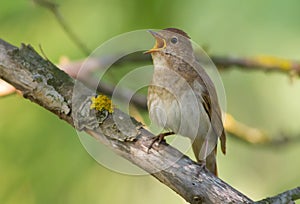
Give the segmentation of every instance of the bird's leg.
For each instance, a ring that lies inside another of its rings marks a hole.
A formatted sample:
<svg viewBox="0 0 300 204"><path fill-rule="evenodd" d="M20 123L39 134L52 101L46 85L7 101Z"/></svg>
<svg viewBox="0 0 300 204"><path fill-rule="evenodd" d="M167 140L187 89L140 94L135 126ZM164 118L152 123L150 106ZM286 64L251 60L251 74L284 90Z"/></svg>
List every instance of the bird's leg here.
<svg viewBox="0 0 300 204"><path fill-rule="evenodd" d="M165 132L167 133L162 133L154 137L153 136L153 140L148 148L147 152L149 153L150 150L153 146L156 141L157 141L159 145L162 141L163 141L165 136L173 135L176 133L172 132Z"/></svg>
<svg viewBox="0 0 300 204"><path fill-rule="evenodd" d="M202 169L206 168L206 160L205 159L200 161L199 162L200 168Z"/></svg>
<svg viewBox="0 0 300 204"><path fill-rule="evenodd" d="M204 144L204 149L203 156L199 161L201 168L205 168L206 166L206 160L208 153L207 155L208 149L208 140L206 136L203 146Z"/></svg>

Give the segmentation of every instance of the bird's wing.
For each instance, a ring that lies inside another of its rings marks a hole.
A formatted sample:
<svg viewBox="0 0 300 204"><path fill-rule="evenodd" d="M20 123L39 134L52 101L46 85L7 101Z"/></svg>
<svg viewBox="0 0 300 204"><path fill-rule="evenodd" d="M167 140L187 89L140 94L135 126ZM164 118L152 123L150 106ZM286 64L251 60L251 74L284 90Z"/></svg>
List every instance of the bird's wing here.
<svg viewBox="0 0 300 204"><path fill-rule="evenodd" d="M222 130L222 132L220 136L221 145L221 149L224 154L226 153L226 137L223 124L222 119L221 111L219 106L217 102L216 104L215 107L211 108L212 104L211 98L206 88L204 92L202 92L202 104L211 121L212 127L215 133L218 135L219 131ZM218 100L216 97L214 100ZM211 117L214 115L216 117ZM212 118L214 118L213 122L212 119Z"/></svg>
<svg viewBox="0 0 300 204"><path fill-rule="evenodd" d="M219 105L217 93L213 82L212 81L209 76L201 65L195 61L193 64L194 69L197 73L197 77L195 77L195 78L199 84L200 83L202 87L201 93L203 106L211 122L212 129L216 136L220 137L221 147L222 152L225 154L226 152L226 137L224 128L222 120L222 115L221 110Z"/></svg>

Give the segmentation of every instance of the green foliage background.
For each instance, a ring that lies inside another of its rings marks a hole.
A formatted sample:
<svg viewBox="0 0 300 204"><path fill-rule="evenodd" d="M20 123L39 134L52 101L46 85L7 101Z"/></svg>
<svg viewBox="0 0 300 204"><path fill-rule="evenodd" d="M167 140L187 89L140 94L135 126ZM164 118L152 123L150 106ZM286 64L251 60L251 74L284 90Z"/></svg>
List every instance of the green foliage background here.
<svg viewBox="0 0 300 204"><path fill-rule="evenodd" d="M113 172L97 164L88 154L80 143L76 133L71 127L49 112L17 95L12 95L0 99L0 203L10 204L57 203L185 203L180 197L150 176L128 176ZM221 55L252 56L265 54L300 60L299 52L300 38L300 2L296 0L284 1L264 0L241 1L235 0L220 1L216 0L193 0L189 1L171 0L142 1L138 0L75 0L57 0L62 13L67 21L88 47L95 48L108 39L116 35L137 29L177 27L187 31L194 41L209 48L209 53ZM227 110L240 120L250 125L264 129L275 135L283 131L295 136L300 134L300 93L300 82L297 78L292 83L286 75L278 73L267 73L256 71L243 71L239 69L221 72L226 91L228 105ZM258 199L275 194L300 184L300 143L295 143L280 147L269 147L251 146L228 136L228 154L224 156L219 154L219 170L221 178L253 199ZM80 59L85 57L62 30L51 13L28 0L17 0L0 2L0 37L16 46L22 42L32 44L37 50L40 43L49 59L58 63L60 56L67 56L71 59Z"/></svg>

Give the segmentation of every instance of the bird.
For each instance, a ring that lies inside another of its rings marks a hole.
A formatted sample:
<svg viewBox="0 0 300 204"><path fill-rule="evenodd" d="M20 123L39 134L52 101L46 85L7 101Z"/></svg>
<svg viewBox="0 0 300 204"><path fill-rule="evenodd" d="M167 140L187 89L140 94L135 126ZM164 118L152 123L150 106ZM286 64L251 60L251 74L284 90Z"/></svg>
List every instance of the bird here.
<svg viewBox="0 0 300 204"><path fill-rule="evenodd" d="M177 28L166 28L158 31L148 30L155 39L155 44L153 48L145 52L145 54L151 54L154 66L154 70L151 82L148 88L147 103L150 121L163 128L168 131L157 135L149 148L158 140L159 144L163 140L165 136L175 134L187 137L191 139L193 152L194 152L197 162L217 176L217 167L216 158L218 138L220 137L221 149L224 154L226 153L226 137L222 119L222 113L220 107L216 90L213 82L203 68L197 61L192 46L191 39L186 32Z"/></svg>

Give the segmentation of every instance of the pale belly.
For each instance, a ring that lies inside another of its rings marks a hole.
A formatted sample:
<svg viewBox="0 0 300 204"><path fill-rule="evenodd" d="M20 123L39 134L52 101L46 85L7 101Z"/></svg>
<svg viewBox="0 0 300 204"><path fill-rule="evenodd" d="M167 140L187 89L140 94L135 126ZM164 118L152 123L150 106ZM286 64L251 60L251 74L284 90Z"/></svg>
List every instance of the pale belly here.
<svg viewBox="0 0 300 204"><path fill-rule="evenodd" d="M171 130L177 134L188 137L193 140L198 136L205 137L208 131L210 123L209 118L206 113L201 103L201 98L200 93L195 92L195 90L183 83L181 85L179 81L175 84L169 84L162 87L162 83L154 84L149 87L148 96L148 102L149 116L152 122L163 128L167 130ZM178 88L178 82L180 85Z"/></svg>

